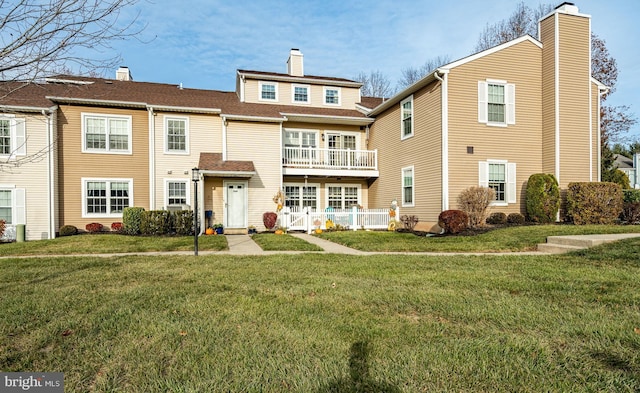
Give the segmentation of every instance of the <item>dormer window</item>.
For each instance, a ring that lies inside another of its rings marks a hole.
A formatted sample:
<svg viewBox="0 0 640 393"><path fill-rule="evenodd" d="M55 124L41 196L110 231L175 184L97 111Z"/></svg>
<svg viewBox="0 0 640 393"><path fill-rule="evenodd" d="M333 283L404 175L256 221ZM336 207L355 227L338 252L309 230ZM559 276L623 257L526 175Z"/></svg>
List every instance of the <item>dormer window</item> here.
<svg viewBox="0 0 640 393"><path fill-rule="evenodd" d="M307 85L293 85L292 88L292 102L297 103L309 103L309 93L310 87Z"/></svg>
<svg viewBox="0 0 640 393"><path fill-rule="evenodd" d="M340 105L340 88L336 87L324 87L324 103L328 105Z"/></svg>
<svg viewBox="0 0 640 393"><path fill-rule="evenodd" d="M260 90L260 101L278 101L278 84L274 82L259 82Z"/></svg>

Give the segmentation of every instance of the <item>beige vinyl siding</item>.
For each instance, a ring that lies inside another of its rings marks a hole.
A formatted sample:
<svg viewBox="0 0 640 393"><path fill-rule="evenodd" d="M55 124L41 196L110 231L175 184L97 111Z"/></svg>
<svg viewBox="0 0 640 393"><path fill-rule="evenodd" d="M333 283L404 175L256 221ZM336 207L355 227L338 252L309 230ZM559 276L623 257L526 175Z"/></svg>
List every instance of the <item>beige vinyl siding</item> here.
<svg viewBox="0 0 640 393"><path fill-rule="evenodd" d="M590 41L589 22L588 18L571 16L560 14L559 19L560 49L559 55L560 97L560 176L559 183L561 188L565 188L569 182L590 181L589 170L592 164L589 160L591 143L589 131L590 127L589 121L590 97L589 93L590 79Z"/></svg>
<svg viewBox="0 0 640 393"><path fill-rule="evenodd" d="M442 155L441 86L440 82L435 82L413 94L414 136L401 141L401 128L400 103L378 116L370 131L369 149L378 149L378 163L380 175L369 188L369 208L387 208L395 198L401 206L402 194L402 168L414 166L414 189L415 196L414 207L401 207L401 214L417 215L421 222L436 222L442 206Z"/></svg>
<svg viewBox="0 0 640 393"><path fill-rule="evenodd" d="M82 190L82 178L120 178L133 179L133 205L149 209L149 157L148 142L149 138L148 123L148 111L142 110L92 107L63 105L59 107L58 138L59 164L58 172L59 182L60 225L74 225L83 231L87 223L98 222L109 228L112 222L121 221L121 218L82 218L83 199ZM82 153L82 113L113 115L126 115L132 118L132 135L131 148L132 154L108 154Z"/></svg>
<svg viewBox="0 0 640 393"><path fill-rule="evenodd" d="M555 41L554 16L551 16L540 23L540 36L543 43L542 58L542 93L543 97L542 106L542 133L543 137L542 154L542 169L544 173L548 173L556 175L556 146L555 137L556 133L555 128L556 121L555 94Z"/></svg>
<svg viewBox="0 0 640 393"><path fill-rule="evenodd" d="M28 160L16 170L9 170L0 172L0 185L10 185L25 189L26 240L36 240L47 239L49 234L49 158L46 156L41 159ZM15 120L20 121L25 121L26 141L26 155L18 158L33 157L48 148L47 129L47 118L42 115L15 113Z"/></svg>
<svg viewBox="0 0 640 393"><path fill-rule="evenodd" d="M260 123L229 121L227 128L227 159L231 161L253 161L256 173L248 182L248 225L254 225L259 228L263 228L262 217L264 212L276 210L272 198L281 187L282 172L281 155L281 136L279 123ZM215 201L222 201L222 187L220 187L212 195ZM214 211L222 211L221 207L214 206Z"/></svg>
<svg viewBox="0 0 640 393"><path fill-rule="evenodd" d="M289 105L328 108L355 109L356 103L360 102L359 88L332 86L329 80L326 84L311 83L302 79L299 82L269 81L269 83L277 83L277 101L260 100L260 81L255 79L246 79L244 83L245 91L245 102L255 103ZM292 85L305 85L309 87L309 103L301 103L293 102L292 97ZM331 87L337 87L340 91L340 105L328 105L324 103L324 86Z"/></svg>
<svg viewBox="0 0 640 393"><path fill-rule="evenodd" d="M172 113L156 113L155 120L155 206L156 210L166 208L165 180L191 178L191 169L198 165L201 152L222 153L222 121L219 115ZM165 117L187 118L189 126L188 135L189 145L188 150L190 154L165 154ZM191 199L193 199L193 185L191 181L191 187ZM192 206L193 201L187 203Z"/></svg>
<svg viewBox="0 0 640 393"><path fill-rule="evenodd" d="M529 41L524 41L520 43L452 69L449 75L449 190L450 208L458 208L457 199L460 192L469 187L479 185L478 167L480 161L495 160L505 160L511 163L516 163L516 203L505 207L495 207L494 211L523 213L525 209L524 198L524 187L529 175L542 172L540 147L542 142L541 127L542 118L541 113L542 101L540 85L541 61L540 48ZM502 80L515 85L515 124L503 127L486 125L478 122L478 81L486 81L487 79ZM467 153L467 147L473 147L473 154Z"/></svg>

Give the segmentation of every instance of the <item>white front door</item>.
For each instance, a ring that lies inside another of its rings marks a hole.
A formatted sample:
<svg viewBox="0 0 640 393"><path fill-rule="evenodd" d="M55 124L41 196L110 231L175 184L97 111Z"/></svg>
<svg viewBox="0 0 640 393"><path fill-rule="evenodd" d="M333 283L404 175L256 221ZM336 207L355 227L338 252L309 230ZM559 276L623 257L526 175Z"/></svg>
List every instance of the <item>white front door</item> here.
<svg viewBox="0 0 640 393"><path fill-rule="evenodd" d="M227 228L247 228L247 182L224 182L225 192L225 202L226 210L225 219L226 223L223 225Z"/></svg>

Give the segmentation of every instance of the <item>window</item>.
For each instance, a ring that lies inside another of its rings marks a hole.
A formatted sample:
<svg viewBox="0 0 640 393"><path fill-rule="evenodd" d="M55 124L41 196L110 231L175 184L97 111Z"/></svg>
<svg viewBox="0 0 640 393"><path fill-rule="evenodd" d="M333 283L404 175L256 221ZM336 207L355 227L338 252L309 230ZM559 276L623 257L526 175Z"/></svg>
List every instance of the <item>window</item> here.
<svg viewBox="0 0 640 393"><path fill-rule="evenodd" d="M186 154L189 152L188 147L188 118L165 117L165 153L182 153Z"/></svg>
<svg viewBox="0 0 640 393"><path fill-rule="evenodd" d="M479 172L480 186L492 188L496 194L494 205L501 206L505 206L510 203L516 203L516 164L505 161L500 161L497 160L493 161L479 162Z"/></svg>
<svg viewBox="0 0 640 393"><path fill-rule="evenodd" d="M6 224L13 224L12 216L13 218L12 212L13 208L12 197L12 190L0 190L0 220L4 220Z"/></svg>
<svg viewBox="0 0 640 393"><path fill-rule="evenodd" d="M488 125L503 126L515 124L515 84L509 84L505 81L498 81L488 80L478 82L478 121Z"/></svg>
<svg viewBox="0 0 640 393"><path fill-rule="evenodd" d="M307 161L311 158L315 159L317 152L314 150L317 146L317 139L318 131L289 130L285 130L284 134L285 156L285 161L293 163L300 160Z"/></svg>
<svg viewBox="0 0 640 393"><path fill-rule="evenodd" d="M278 87L277 83L271 82L259 82L260 96L260 100L267 101L278 101L278 91L277 87Z"/></svg>
<svg viewBox="0 0 640 393"><path fill-rule="evenodd" d="M325 104L332 105L340 105L340 88L334 87L324 87L324 90Z"/></svg>
<svg viewBox="0 0 640 393"><path fill-rule="evenodd" d="M83 122L83 152L102 153L131 153L131 116L99 115L82 114Z"/></svg>
<svg viewBox="0 0 640 393"><path fill-rule="evenodd" d="M25 195L25 189L20 188L16 188L13 186L8 186L5 188L0 188L0 220L4 220L7 225L18 224L26 224Z"/></svg>
<svg viewBox="0 0 640 393"><path fill-rule="evenodd" d="M401 139L405 139L413 136L414 125L413 114L413 96L410 96L401 102L401 128L402 132L401 135Z"/></svg>
<svg viewBox="0 0 640 393"><path fill-rule="evenodd" d="M318 192L319 188L317 185L309 185L285 184L285 206L293 208L299 208L308 207L314 210L317 209Z"/></svg>
<svg viewBox="0 0 640 393"><path fill-rule="evenodd" d="M109 180L95 179L83 179L83 188L85 196L83 200L83 217L120 217L124 208L131 206L133 201L132 194L132 180L128 179L113 179Z"/></svg>
<svg viewBox="0 0 640 393"><path fill-rule="evenodd" d="M167 206L180 205L187 205L190 199L188 193L189 189L188 185L190 180L183 179L181 180L167 180L165 189L166 201Z"/></svg>
<svg viewBox="0 0 640 393"><path fill-rule="evenodd" d="M336 209L347 209L360 204L360 187L357 185L329 185L327 188L327 206Z"/></svg>
<svg viewBox="0 0 640 393"><path fill-rule="evenodd" d="M17 119L11 115L4 115L0 117L0 156L26 155L26 144L25 123L25 119Z"/></svg>
<svg viewBox="0 0 640 393"><path fill-rule="evenodd" d="M292 85L292 95L293 93L292 101L296 103L309 103L309 91L310 87L305 85Z"/></svg>
<svg viewBox="0 0 640 393"><path fill-rule="evenodd" d="M414 206L415 195L414 188L414 166L402 168L402 207L410 207Z"/></svg>

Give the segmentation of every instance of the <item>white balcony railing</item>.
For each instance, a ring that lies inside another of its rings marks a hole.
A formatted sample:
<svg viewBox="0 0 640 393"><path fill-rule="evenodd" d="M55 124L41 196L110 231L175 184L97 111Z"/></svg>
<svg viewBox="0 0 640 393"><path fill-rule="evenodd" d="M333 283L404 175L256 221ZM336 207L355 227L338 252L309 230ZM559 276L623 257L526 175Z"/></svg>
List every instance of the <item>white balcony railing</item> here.
<svg viewBox="0 0 640 393"><path fill-rule="evenodd" d="M335 169L344 170L378 170L377 163L377 150L326 149L309 147L303 148L293 147L285 147L283 153L283 167L300 168Z"/></svg>

